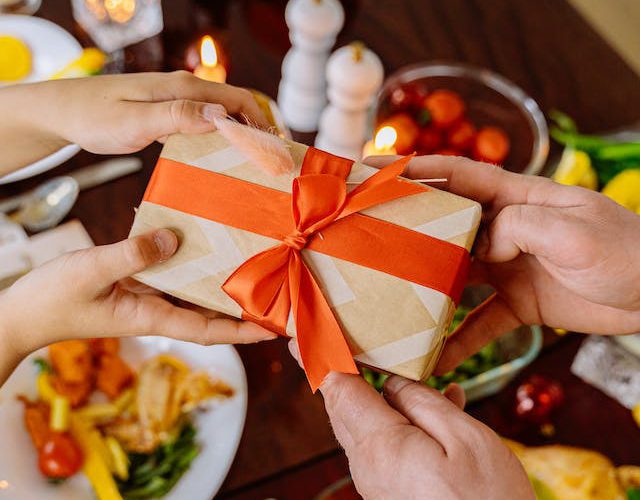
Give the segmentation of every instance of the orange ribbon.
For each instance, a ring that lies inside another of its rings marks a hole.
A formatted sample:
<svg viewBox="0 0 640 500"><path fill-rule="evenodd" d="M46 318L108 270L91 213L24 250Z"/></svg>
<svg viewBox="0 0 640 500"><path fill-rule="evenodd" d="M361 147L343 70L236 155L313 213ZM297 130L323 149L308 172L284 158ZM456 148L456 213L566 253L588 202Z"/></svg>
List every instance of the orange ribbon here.
<svg viewBox="0 0 640 500"><path fill-rule="evenodd" d="M316 390L330 370L358 374L352 355L338 323L318 284L301 257L301 250L307 248L363 265L442 291L457 301L465 280L469 257L465 249L411 230L356 213L369 207L428 190L428 188L399 178L411 157L403 158L387 166L348 193L345 181L353 162L309 147L304 160L300 176L293 180L292 195L163 158L159 160L145 195L145 200L216 221L224 224L278 239L281 243L248 259L224 283L223 290L242 307L245 317L281 333L285 332L290 310L294 317L302 362L312 389Z"/></svg>

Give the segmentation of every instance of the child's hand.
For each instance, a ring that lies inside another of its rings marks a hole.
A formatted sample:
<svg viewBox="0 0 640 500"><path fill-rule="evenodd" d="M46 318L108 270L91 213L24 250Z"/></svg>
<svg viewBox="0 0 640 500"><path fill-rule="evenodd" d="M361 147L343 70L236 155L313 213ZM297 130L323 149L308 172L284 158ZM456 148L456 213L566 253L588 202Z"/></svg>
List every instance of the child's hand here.
<svg viewBox="0 0 640 500"><path fill-rule="evenodd" d="M215 130L212 118L226 114L239 115L259 126L268 126L266 120L249 91L236 87L204 81L185 71L171 73L148 73L102 76L69 80L60 80L8 87L0 91L0 108L3 116L10 119L0 121L0 143L6 145L0 158L0 175L42 158L68 144L74 143L91 152L103 154L118 154L134 152L173 133L201 133Z"/></svg>
<svg viewBox="0 0 640 500"><path fill-rule="evenodd" d="M176 306L164 298L157 292L129 278L149 266L168 259L177 250L177 239L170 230L159 230L114 244L71 253L58 258L29 273L0 295L0 385L24 356L41 347L65 339L112 336L161 335L207 345L219 343L249 343L275 338L275 335L254 324L221 317L213 312L204 312L198 308L188 309Z"/></svg>

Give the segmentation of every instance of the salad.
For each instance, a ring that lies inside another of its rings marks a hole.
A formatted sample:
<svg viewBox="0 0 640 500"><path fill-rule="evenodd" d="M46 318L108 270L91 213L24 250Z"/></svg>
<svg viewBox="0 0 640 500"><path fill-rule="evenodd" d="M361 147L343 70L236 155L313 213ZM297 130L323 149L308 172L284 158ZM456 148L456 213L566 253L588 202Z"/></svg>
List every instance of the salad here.
<svg viewBox="0 0 640 500"><path fill-rule="evenodd" d="M425 382L425 384L438 390L442 390L449 384L453 382L458 383L470 379L495 367L500 365L503 361L497 347L496 342L490 342L478 352L464 361L457 367L453 370L439 376L431 376ZM376 372L367 368L363 368L363 377L380 392L382 390L384 382L389 375ZM460 305L455 312L452 322L449 328L449 333L453 332L460 324L471 310L470 308Z"/></svg>
<svg viewBox="0 0 640 500"><path fill-rule="evenodd" d="M24 406L24 423L38 454L37 464L41 473L54 484L83 472L92 485L99 500L159 498L169 492L188 468L200 450L196 440L197 430L191 418L192 413L211 398L230 398L234 391L222 381L213 379L206 373L192 370L177 357L165 354L148 359L137 372L119 356L119 339L69 340L50 345L47 358L36 359L38 371L36 380L37 398L32 400L23 395L17 396Z"/></svg>

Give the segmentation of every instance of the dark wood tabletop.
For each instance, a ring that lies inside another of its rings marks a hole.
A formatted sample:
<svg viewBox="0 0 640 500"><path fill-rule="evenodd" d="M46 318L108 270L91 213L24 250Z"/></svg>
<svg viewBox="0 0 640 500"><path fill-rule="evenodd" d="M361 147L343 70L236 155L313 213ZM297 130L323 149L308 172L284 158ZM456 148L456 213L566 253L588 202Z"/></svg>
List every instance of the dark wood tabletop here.
<svg viewBox="0 0 640 500"><path fill-rule="evenodd" d="M572 115L585 132L615 129L640 120L640 79L623 61L564 0L344 0L348 18L338 44L361 39L381 57L387 74L406 64L435 59L463 61L492 69L512 80L537 100L544 112L555 107ZM348 474L347 462L332 434L320 395L312 396L303 375L288 354L285 341L238 347L248 373L249 407L244 434L237 457L220 494L222 498L243 499L277 498L282 499L311 498L330 484ZM592 448L606 454L616 463L640 464L640 433L628 410L571 374L569 367L583 337L573 333L551 341L535 362L502 393L470 406L467 410L503 435L531 444L554 442ZM170 0L164 2L166 28L162 36L127 50L127 69L178 69L182 64L184 46L206 30L222 39L230 62L229 82L262 90L275 97L282 58L288 47L283 0L206 1ZM153 145L138 154L144 161L143 172L82 193L70 216L81 220L97 245L126 238L133 218L133 209L139 202L161 147ZM567 397L555 418L556 434L547 439L531 428L514 428L510 421L514 386L531 372L546 375L561 382ZM45 179L97 161L98 156L83 152L61 166L36 178L0 187L0 197L22 192ZM38 14L57 23L83 39L73 21L69 0L45 0Z"/></svg>

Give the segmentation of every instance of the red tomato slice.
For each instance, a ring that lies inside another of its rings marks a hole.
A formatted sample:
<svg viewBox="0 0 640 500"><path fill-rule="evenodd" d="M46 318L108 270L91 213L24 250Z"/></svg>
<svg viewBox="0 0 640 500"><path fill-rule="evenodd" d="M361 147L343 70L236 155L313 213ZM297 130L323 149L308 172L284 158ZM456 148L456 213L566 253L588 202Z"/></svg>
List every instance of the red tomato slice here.
<svg viewBox="0 0 640 500"><path fill-rule="evenodd" d="M424 107L430 112L433 125L442 129L447 129L463 118L466 106L462 98L455 92L447 90L436 90L424 99Z"/></svg>
<svg viewBox="0 0 640 500"><path fill-rule="evenodd" d="M39 451L39 458L38 465L42 474L49 478L61 479L70 477L81 469L83 462L83 454L77 443L67 433L59 433L53 432Z"/></svg>

